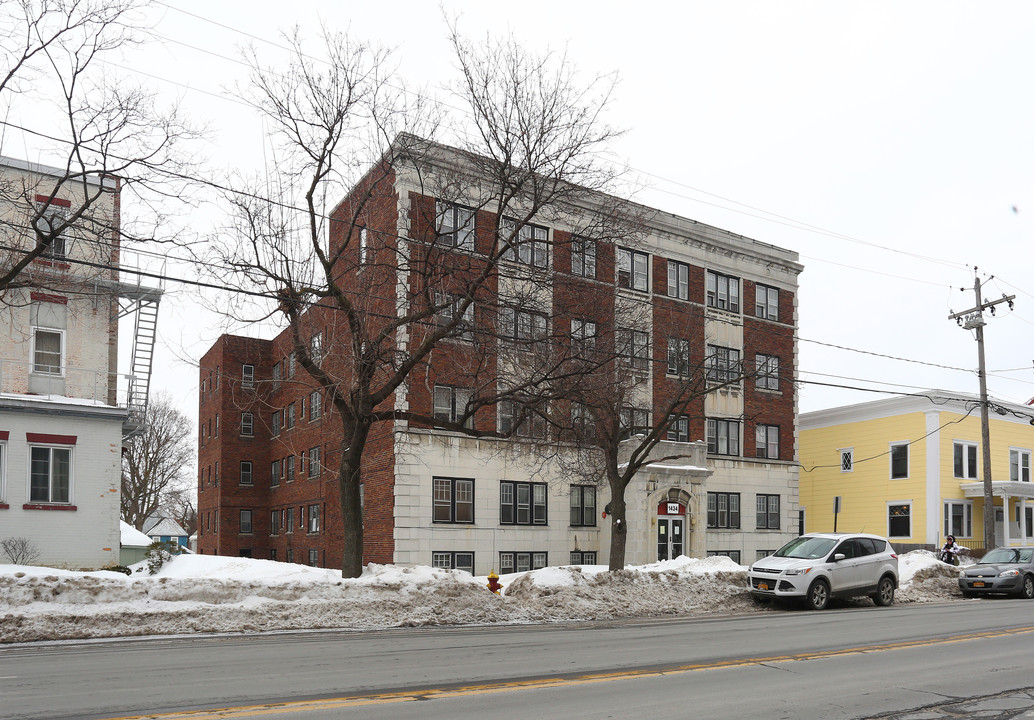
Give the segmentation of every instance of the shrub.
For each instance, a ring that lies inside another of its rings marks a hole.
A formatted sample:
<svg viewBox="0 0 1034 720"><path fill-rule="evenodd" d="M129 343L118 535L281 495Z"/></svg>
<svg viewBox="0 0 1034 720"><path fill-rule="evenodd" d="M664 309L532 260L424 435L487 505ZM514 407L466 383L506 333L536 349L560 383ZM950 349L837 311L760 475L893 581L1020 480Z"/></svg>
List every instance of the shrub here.
<svg viewBox="0 0 1034 720"><path fill-rule="evenodd" d="M40 552L38 548L29 538L23 537L12 537L0 541L0 549L12 564L21 565L31 565L39 558Z"/></svg>

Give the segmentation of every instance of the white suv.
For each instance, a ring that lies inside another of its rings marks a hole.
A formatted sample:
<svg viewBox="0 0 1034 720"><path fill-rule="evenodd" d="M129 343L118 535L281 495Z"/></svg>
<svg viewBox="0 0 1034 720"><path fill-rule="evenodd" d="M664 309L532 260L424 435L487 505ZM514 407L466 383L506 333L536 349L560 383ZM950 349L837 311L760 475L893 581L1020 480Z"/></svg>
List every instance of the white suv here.
<svg viewBox="0 0 1034 720"><path fill-rule="evenodd" d="M803 598L809 609L820 610L826 607L830 598L868 596L879 606L892 605L898 581L898 559L894 549L884 537L860 533L810 533L791 540L774 554L756 562L748 570L749 588L753 598L761 602L781 598Z"/></svg>

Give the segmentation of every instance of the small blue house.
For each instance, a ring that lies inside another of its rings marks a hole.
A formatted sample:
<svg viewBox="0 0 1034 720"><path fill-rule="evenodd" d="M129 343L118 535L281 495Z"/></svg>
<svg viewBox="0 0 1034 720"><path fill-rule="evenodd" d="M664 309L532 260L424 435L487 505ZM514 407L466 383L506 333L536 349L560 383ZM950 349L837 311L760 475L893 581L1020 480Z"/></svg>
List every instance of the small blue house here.
<svg viewBox="0 0 1034 720"><path fill-rule="evenodd" d="M152 516L145 521L143 531L153 541L167 542L178 547L181 551L190 552L188 543L189 537L185 529L174 520L170 518L158 516Z"/></svg>

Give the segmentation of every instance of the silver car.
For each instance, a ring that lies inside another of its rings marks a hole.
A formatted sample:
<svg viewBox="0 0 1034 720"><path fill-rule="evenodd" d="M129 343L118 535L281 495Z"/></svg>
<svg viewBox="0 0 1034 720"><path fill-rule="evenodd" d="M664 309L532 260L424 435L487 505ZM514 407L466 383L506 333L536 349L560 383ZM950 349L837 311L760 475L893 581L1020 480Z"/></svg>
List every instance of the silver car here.
<svg viewBox="0 0 1034 720"><path fill-rule="evenodd" d="M802 599L811 610L824 609L832 597L869 596L878 606L892 605L898 581L898 556L886 538L862 533L810 533L791 540L774 554L756 562L748 569L749 589L753 598L761 603L774 599Z"/></svg>
<svg viewBox="0 0 1034 720"><path fill-rule="evenodd" d="M990 594L1014 594L1029 599L1034 598L1034 547L1022 547L1008 548L1004 547L994 549L985 554L978 563L960 570L958 581L963 595L967 597Z"/></svg>

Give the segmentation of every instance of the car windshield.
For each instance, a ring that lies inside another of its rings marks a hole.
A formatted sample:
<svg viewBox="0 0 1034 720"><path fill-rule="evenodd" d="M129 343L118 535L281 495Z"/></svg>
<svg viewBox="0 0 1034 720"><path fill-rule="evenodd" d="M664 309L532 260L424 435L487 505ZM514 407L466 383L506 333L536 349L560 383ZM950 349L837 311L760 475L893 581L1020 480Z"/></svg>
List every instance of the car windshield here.
<svg viewBox="0 0 1034 720"><path fill-rule="evenodd" d="M799 537L786 544L775 553L775 557L783 557L805 559L814 559L823 557L829 553L837 541L837 539L813 537Z"/></svg>
<svg viewBox="0 0 1034 720"><path fill-rule="evenodd" d="M1003 548L997 548L985 554L980 562L988 564L1006 564L1013 563L1030 562L1034 551L1027 549Z"/></svg>

